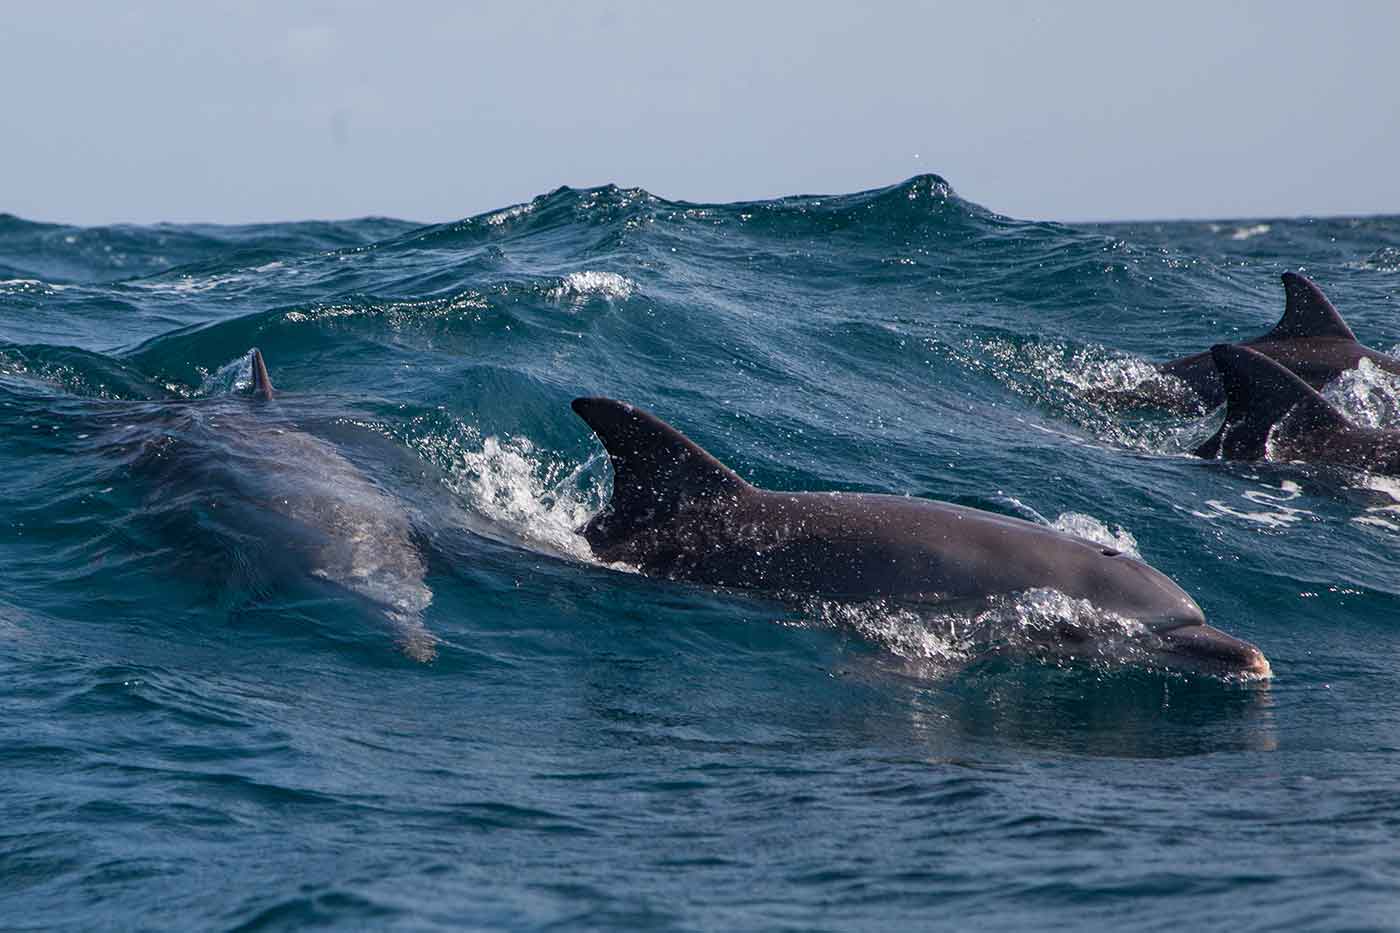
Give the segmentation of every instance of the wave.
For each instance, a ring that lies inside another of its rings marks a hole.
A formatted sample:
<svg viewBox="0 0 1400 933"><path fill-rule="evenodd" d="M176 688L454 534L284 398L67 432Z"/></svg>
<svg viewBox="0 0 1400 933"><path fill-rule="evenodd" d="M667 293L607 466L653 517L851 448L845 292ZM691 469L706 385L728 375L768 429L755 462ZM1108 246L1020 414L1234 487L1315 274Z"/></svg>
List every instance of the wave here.
<svg viewBox="0 0 1400 933"><path fill-rule="evenodd" d="M85 227L31 221L0 213L0 256L5 266L48 282L108 283L160 274L180 267L207 262L210 257L243 254L278 255L342 249L374 243L417 225L381 217L342 222L303 222L227 226L207 224L116 225Z"/></svg>

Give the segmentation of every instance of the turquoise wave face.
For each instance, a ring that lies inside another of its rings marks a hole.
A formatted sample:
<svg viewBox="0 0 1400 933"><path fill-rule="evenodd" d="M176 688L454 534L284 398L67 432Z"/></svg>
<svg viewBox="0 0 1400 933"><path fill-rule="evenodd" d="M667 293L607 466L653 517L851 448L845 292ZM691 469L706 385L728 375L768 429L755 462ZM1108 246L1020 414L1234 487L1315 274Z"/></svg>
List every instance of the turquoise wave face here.
<svg viewBox="0 0 1400 933"><path fill-rule="evenodd" d="M66 227L0 215L0 738L7 817L0 884L7 915L42 927L605 926L723 927L926 925L931 910L997 928L1090 918L1141 926L1194 922L1388 924L1400 886L1391 864L1400 605L1400 480L1301 465L1208 463L1187 455L1220 421L1149 364L1266 332L1282 313L1281 271L1302 270L1324 288L1362 341L1384 351L1399 346L1400 218L1067 225L1006 219L961 199L936 175L875 191L714 206L665 201L636 188L560 189L526 203L436 227L385 219L245 226ZM568 407L576 395L614 395L655 411L760 487L926 496L1042 522L1142 557L1178 582L1216 626L1262 647L1275 679L1242 684L1161 671L1117 622L1050 590L937 614L891 603L787 600L650 579L596 562L576 530L607 501L612 476L598 441ZM1400 382L1364 366L1324 390L1354 421L1400 428ZM246 397L251 347L264 353L279 396L264 406ZM1066 628L1089 634L1093 651L1044 650Z"/></svg>

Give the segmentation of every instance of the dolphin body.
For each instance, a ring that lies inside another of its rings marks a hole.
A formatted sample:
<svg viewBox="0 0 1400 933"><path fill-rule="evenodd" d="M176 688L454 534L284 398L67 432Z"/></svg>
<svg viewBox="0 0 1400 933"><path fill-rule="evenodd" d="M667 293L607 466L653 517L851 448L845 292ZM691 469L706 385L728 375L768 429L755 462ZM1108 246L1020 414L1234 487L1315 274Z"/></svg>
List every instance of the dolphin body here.
<svg viewBox="0 0 1400 933"><path fill-rule="evenodd" d="M1316 284L1300 274L1286 271L1282 276L1286 300L1285 312L1277 325L1267 333L1241 344L1273 360L1317 390L1346 370L1356 367L1363 358L1387 372L1400 375L1400 360L1360 344L1352 331ZM1185 381L1210 409L1225 401L1225 394L1210 350L1157 365L1158 371Z"/></svg>
<svg viewBox="0 0 1400 933"><path fill-rule="evenodd" d="M1210 354L1219 372L1226 399L1226 417L1219 431L1194 451L1199 457L1241 460L1264 459L1329 463L1392 476L1400 476L1400 431L1367 428L1352 424L1310 385L1268 357L1246 346L1221 345L1213 347Z"/></svg>
<svg viewBox="0 0 1400 933"><path fill-rule="evenodd" d="M425 563L415 545L411 520L402 503L372 480L327 441L298 429L273 400L275 393L261 352L255 349L249 353L253 397L226 396L192 402L142 404L138 409L123 409L111 443L122 453L130 472L151 483L145 506L148 517L187 540L196 535L205 548L223 552L216 570L225 582L256 592L284 582L311 581L357 596L390 623L398 646L408 657L425 662L435 657L437 641L420 619L433 597L425 582Z"/></svg>
<svg viewBox="0 0 1400 933"><path fill-rule="evenodd" d="M577 398L571 407L600 437L615 472L611 501L580 530L599 559L630 564L651 576L788 595L801 594L853 600L885 599L926 604L979 600L1047 587L1144 624L1153 654L1170 667L1212 673L1268 676L1269 664L1258 648L1207 625L1200 607L1170 579L1143 562L1097 544L1015 518L926 499L856 493L767 491L754 487L668 424L633 406L608 398Z"/></svg>

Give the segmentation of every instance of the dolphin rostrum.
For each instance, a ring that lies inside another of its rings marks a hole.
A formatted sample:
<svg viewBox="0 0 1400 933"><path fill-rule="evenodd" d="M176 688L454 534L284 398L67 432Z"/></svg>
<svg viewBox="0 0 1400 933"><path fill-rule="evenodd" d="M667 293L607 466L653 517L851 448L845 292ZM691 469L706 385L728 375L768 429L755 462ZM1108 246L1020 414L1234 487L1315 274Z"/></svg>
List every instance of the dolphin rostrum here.
<svg viewBox="0 0 1400 933"><path fill-rule="evenodd" d="M1268 333L1241 343L1268 357L1289 370L1310 386L1319 389L1341 373L1356 366L1365 358L1386 372L1400 375L1400 361L1360 344L1351 329L1318 287L1306 277L1292 271L1281 274L1286 298L1285 312L1279 323ZM1210 350L1158 365L1158 370L1186 382L1210 408L1224 402L1224 394Z"/></svg>
<svg viewBox="0 0 1400 933"><path fill-rule="evenodd" d="M1037 524L968 507L919 498L839 492L780 492L756 488L673 428L644 410L608 398L577 398L571 407L601 438L615 474L611 501L580 530L598 559L631 564L647 575L721 586L759 590L783 596L804 595L853 600L885 599L922 604L982 599L1048 588L1143 624L1155 654L1168 666L1226 674L1269 675L1269 664L1258 648L1207 625L1199 606L1170 579L1143 562L1106 547Z"/></svg>
<svg viewBox="0 0 1400 933"><path fill-rule="evenodd" d="M1223 384L1227 404L1225 420L1218 432L1194 451L1200 457L1211 458L1324 462L1387 475L1400 475L1400 431L1367 428L1353 424L1313 388L1268 357L1246 346L1215 345L1210 352Z"/></svg>

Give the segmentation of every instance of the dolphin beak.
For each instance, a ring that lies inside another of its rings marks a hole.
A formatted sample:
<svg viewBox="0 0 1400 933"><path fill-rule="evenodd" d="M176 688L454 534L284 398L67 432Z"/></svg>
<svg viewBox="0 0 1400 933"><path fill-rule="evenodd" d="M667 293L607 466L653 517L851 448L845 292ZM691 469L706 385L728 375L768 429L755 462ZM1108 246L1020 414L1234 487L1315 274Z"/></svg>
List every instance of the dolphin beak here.
<svg viewBox="0 0 1400 933"><path fill-rule="evenodd" d="M1198 623L1183 625L1157 632L1166 653L1171 659L1185 661L1188 665L1209 673L1246 676L1252 678L1265 679L1272 676L1271 666L1261 651L1253 645L1229 635L1207 624Z"/></svg>

